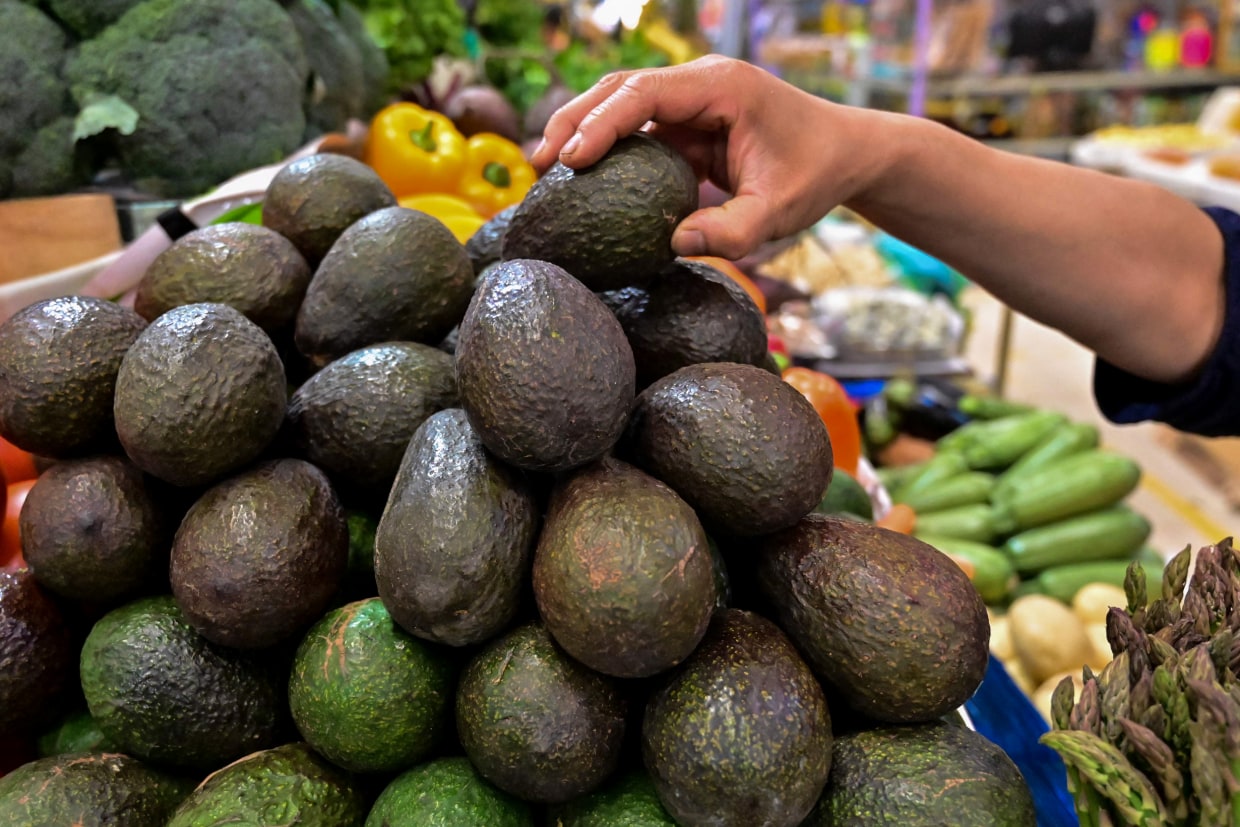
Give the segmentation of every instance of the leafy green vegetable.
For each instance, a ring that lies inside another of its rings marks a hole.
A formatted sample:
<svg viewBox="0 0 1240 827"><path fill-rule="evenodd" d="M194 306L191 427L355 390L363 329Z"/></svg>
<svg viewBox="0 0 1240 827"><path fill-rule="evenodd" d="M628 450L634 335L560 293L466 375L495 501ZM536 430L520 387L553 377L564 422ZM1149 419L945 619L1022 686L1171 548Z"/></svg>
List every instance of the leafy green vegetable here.
<svg viewBox="0 0 1240 827"><path fill-rule="evenodd" d="M439 54L463 55L466 26L464 13L456 0L367 0L359 4L367 29L386 54L390 67L390 82L396 90L421 81L429 75L433 60Z"/></svg>

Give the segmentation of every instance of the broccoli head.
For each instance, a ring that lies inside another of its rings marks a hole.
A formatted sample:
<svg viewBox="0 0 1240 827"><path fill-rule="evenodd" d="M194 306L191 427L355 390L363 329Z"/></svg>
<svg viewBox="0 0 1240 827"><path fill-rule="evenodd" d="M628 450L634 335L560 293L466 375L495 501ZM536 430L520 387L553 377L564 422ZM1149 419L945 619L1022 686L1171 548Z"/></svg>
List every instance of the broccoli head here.
<svg viewBox="0 0 1240 827"><path fill-rule="evenodd" d="M65 114L39 129L26 146L16 157L11 176L11 194L14 198L61 194L87 183L92 173L91 159L87 147L75 142L75 117ZM4 183L0 182L0 192Z"/></svg>
<svg viewBox="0 0 1240 827"><path fill-rule="evenodd" d="M0 30L5 34L0 40L0 76L5 80L0 86L0 156L10 161L29 141L32 134L69 110L68 86L60 72L67 53L68 44L66 36L54 22L35 7L13 0L0 0Z"/></svg>
<svg viewBox="0 0 1240 827"><path fill-rule="evenodd" d="M286 12L273 0L143 0L93 40L85 41L66 67L74 99L85 109L102 99L120 99L137 119L111 136L123 172L134 185L157 196L184 197L198 194L241 171L280 160L299 146L306 127L302 106L308 65L295 27Z"/></svg>
<svg viewBox="0 0 1240 827"><path fill-rule="evenodd" d="M362 117L365 101L365 83L362 54L332 10L323 0L294 0L285 7L300 34L303 45L311 63L313 85L306 106L308 137L315 137L325 132L342 130L349 118Z"/></svg>
<svg viewBox="0 0 1240 827"><path fill-rule="evenodd" d="M126 12L143 0L47 0L46 4L54 16L79 39L89 39L117 20Z"/></svg>
<svg viewBox="0 0 1240 827"><path fill-rule="evenodd" d="M346 0L342 0L337 7L337 16L343 29L358 47L361 57L365 91L362 116L368 119L389 102L388 85L390 69L386 54L368 32L363 15L357 7Z"/></svg>

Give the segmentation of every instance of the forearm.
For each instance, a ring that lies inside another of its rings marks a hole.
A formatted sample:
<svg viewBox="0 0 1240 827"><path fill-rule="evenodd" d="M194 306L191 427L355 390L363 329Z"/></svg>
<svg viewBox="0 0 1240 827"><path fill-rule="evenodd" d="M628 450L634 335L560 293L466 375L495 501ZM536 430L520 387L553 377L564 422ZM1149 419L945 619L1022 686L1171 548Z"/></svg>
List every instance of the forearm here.
<svg viewBox="0 0 1240 827"><path fill-rule="evenodd" d="M1193 204L1155 186L1051 162L996 151L929 122L858 110L858 126L886 146L874 171L849 205L882 228L950 264L1016 310L1064 332L1123 369L1156 381L1175 382L1189 378L1213 349L1222 327L1223 304L1223 241L1214 223Z"/></svg>

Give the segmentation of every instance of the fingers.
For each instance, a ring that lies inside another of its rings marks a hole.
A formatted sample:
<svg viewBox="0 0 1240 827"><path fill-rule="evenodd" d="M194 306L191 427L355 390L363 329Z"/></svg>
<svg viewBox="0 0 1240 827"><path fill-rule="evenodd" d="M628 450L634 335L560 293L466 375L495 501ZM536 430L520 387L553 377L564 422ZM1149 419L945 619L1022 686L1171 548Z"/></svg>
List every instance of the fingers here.
<svg viewBox="0 0 1240 827"><path fill-rule="evenodd" d="M766 199L758 195L748 194L733 198L721 206L697 211L686 218L678 227L672 239L673 250L680 256L714 255L733 260L742 258L750 253L770 237L773 220L771 209Z"/></svg>
<svg viewBox="0 0 1240 827"><path fill-rule="evenodd" d="M633 72L614 72L605 76L589 89L575 98L555 112L549 120L544 130L543 140L531 158L531 162L540 173L553 164L560 155L562 149L575 133L578 125L589 112L609 97L627 78Z"/></svg>

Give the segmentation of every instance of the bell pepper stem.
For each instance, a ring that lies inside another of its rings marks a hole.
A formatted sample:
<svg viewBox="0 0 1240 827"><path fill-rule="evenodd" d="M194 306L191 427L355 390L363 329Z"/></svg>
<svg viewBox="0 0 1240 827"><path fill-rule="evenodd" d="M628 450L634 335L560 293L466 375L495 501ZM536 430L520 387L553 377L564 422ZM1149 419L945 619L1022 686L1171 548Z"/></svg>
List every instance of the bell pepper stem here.
<svg viewBox="0 0 1240 827"><path fill-rule="evenodd" d="M484 167L482 173L483 178L495 187L503 189L511 186L511 176L507 166L497 162L488 162Z"/></svg>
<svg viewBox="0 0 1240 827"><path fill-rule="evenodd" d="M409 132L409 138L414 145L426 152L433 153L437 151L437 145L433 135L434 123L429 121L420 129L414 129Z"/></svg>

